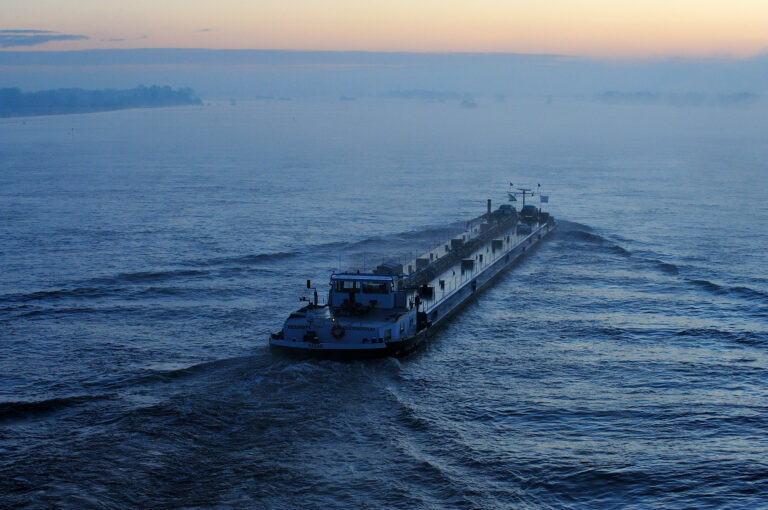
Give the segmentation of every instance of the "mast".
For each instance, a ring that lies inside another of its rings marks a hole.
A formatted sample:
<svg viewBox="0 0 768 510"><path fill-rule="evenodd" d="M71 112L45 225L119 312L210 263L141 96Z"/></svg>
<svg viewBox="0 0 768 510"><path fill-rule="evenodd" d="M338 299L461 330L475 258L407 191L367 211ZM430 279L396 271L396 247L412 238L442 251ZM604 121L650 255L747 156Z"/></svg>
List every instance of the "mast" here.
<svg viewBox="0 0 768 510"><path fill-rule="evenodd" d="M526 195L532 197L540 193L540 189L541 185L539 183L536 190L538 191L534 191L530 188L515 188L518 192L522 194L522 207L525 207L525 201ZM510 187L514 187L512 183L510 183ZM514 194L510 193L510 197Z"/></svg>

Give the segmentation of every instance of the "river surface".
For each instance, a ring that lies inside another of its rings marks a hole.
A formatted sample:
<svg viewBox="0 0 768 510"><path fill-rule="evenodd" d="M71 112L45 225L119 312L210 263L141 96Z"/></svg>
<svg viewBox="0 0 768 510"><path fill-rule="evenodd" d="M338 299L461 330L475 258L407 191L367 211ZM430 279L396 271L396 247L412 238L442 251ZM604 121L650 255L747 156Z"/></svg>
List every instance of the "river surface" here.
<svg viewBox="0 0 768 510"><path fill-rule="evenodd" d="M363 99L337 102L270 101L1 120L0 136L0 506L101 508L231 506L265 508L319 508L768 507L768 104L739 108L605 105L586 101L479 101L476 109L453 103ZM546 190L549 211L560 220L558 232L451 320L425 348L405 358L359 362L293 361L269 352L267 338L297 306L308 278L323 289L333 269L370 268L385 259L406 259L437 244L484 210L486 198L502 201L509 183Z"/></svg>

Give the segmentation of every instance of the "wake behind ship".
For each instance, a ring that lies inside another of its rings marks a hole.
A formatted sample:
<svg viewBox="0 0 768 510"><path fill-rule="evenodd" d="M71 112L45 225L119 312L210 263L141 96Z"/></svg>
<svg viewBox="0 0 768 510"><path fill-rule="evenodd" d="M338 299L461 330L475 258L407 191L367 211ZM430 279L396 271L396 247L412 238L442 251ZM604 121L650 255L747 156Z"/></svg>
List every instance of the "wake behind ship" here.
<svg viewBox="0 0 768 510"><path fill-rule="evenodd" d="M468 300L548 235L556 226L554 218L532 205L524 205L519 213L511 204L505 204L492 212L489 199L486 213L469 221L464 232L405 264L386 262L380 265L371 274L352 271L331 275L327 303L319 305L317 289L308 304L290 315L279 332L270 335L269 344L272 349L294 355L336 359L350 359L406 355L427 339L434 328L454 313ZM526 195L527 189L523 191L523 205Z"/></svg>

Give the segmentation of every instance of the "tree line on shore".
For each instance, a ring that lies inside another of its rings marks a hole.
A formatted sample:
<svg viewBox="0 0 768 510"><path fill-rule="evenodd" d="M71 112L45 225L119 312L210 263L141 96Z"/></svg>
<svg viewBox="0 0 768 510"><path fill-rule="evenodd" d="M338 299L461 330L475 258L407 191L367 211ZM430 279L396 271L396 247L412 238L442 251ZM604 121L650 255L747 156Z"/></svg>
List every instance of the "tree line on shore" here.
<svg viewBox="0 0 768 510"><path fill-rule="evenodd" d="M35 115L46 115L116 110L134 108L143 108L203 104L191 88L174 89L168 86L139 86L132 89L120 90L109 89L103 90L86 90L74 88L28 92L24 92L18 88L8 88L0 89L0 117Z"/></svg>

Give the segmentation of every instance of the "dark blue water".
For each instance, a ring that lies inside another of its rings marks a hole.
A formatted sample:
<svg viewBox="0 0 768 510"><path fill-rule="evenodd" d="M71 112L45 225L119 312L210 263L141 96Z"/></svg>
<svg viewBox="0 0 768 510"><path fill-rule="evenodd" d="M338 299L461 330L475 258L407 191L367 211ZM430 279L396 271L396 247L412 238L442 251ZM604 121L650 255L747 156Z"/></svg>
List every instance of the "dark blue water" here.
<svg viewBox="0 0 768 510"><path fill-rule="evenodd" d="M140 507L217 505L286 508L768 507L768 241L768 118L765 104L749 109L637 107L513 100L465 111L456 104L373 100L339 103L274 102L3 120L0 132L0 506ZM426 348L407 358L345 363L286 360L267 351L266 338L298 304L306 278L322 284L334 268L371 267L385 258L408 257L450 235L464 220L484 212L485 198L501 199L510 180L525 186L541 182L551 195L550 211L562 221L558 233L448 324Z"/></svg>

